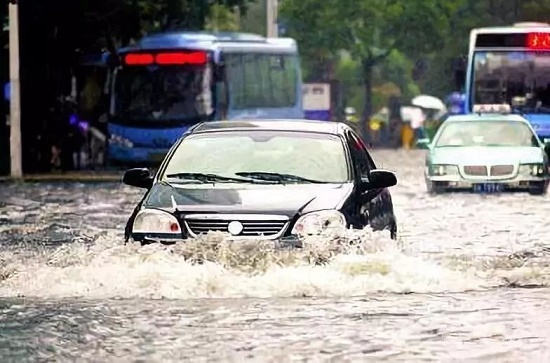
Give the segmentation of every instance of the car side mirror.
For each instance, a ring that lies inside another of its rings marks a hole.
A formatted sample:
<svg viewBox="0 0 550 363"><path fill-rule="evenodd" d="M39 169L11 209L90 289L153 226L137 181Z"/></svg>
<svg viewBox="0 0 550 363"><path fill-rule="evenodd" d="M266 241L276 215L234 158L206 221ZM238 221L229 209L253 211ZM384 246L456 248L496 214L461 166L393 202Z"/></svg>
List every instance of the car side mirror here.
<svg viewBox="0 0 550 363"><path fill-rule="evenodd" d="M416 143L416 146L421 149L430 149L431 147L431 140L427 138L422 138L424 139L418 139Z"/></svg>
<svg viewBox="0 0 550 363"><path fill-rule="evenodd" d="M370 171L368 179L364 179L362 183L361 189L362 193L369 190L386 188L394 186L397 184L397 178L394 172L381 169L375 169Z"/></svg>
<svg viewBox="0 0 550 363"><path fill-rule="evenodd" d="M153 186L153 178L150 172L147 168L134 168L128 170L124 173L123 180L122 180L124 184L140 188L149 189Z"/></svg>

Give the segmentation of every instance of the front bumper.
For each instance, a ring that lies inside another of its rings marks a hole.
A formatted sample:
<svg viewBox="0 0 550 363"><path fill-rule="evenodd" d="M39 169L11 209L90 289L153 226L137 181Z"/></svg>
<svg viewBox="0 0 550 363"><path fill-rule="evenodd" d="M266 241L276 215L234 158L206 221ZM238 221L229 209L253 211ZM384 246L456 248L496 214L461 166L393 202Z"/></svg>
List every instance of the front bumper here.
<svg viewBox="0 0 550 363"><path fill-rule="evenodd" d="M270 239L258 237L259 238L255 238L263 243L272 243L274 249L295 248L302 248L303 244L302 239L295 235L291 235L275 239ZM173 245L179 243L185 243L191 241L197 237L181 238L180 239L170 238L140 237L142 238L132 238L133 241L138 242L144 245L153 244ZM226 240L232 240L236 241L245 239L239 238L231 238L229 235Z"/></svg>
<svg viewBox="0 0 550 363"><path fill-rule="evenodd" d="M431 183L437 187L449 190L466 191L474 190L477 185L490 184L495 184L499 186L499 190L508 191L527 191L549 181L549 176L540 176L518 175L514 177L505 179L490 178L484 178L468 179L464 178L460 175L452 175L436 176L426 175L426 182Z"/></svg>

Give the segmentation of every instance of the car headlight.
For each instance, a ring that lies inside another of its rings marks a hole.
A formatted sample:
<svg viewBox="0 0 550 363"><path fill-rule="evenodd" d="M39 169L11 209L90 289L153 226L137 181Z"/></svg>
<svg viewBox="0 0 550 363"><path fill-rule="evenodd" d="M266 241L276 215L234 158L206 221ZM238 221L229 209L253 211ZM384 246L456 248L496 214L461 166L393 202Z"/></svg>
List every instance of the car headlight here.
<svg viewBox="0 0 550 363"><path fill-rule="evenodd" d="M312 212L300 217L295 224L291 233L301 236L321 234L330 230L346 228L347 223L343 214L335 210L324 210L322 211Z"/></svg>
<svg viewBox="0 0 550 363"><path fill-rule="evenodd" d="M545 174L544 165L541 163L536 163L532 164L524 164L520 165L519 170L519 174L524 175L541 176Z"/></svg>
<svg viewBox="0 0 550 363"><path fill-rule="evenodd" d="M458 168L456 165L446 164L435 164L433 165L432 165L430 174L435 176L454 175L458 175L459 171L458 172Z"/></svg>
<svg viewBox="0 0 550 363"><path fill-rule="evenodd" d="M132 233L139 234L145 234L150 235L154 234L159 236L176 237L180 237L182 233L181 227L177 219L171 214L162 210L152 209L144 209L137 214L132 227Z"/></svg>

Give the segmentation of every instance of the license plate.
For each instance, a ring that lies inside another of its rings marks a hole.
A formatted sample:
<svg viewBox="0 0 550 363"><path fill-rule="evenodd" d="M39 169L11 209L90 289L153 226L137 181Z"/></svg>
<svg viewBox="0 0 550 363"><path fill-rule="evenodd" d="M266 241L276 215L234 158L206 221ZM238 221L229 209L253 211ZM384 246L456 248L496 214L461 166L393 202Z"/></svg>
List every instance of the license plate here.
<svg viewBox="0 0 550 363"><path fill-rule="evenodd" d="M504 185L496 183L485 183L481 184L475 184L473 187L474 192L479 193L496 193L504 191L505 187Z"/></svg>
<svg viewBox="0 0 550 363"><path fill-rule="evenodd" d="M154 162L158 162L158 163L162 162L166 154L162 153L150 153L149 156L150 161Z"/></svg>

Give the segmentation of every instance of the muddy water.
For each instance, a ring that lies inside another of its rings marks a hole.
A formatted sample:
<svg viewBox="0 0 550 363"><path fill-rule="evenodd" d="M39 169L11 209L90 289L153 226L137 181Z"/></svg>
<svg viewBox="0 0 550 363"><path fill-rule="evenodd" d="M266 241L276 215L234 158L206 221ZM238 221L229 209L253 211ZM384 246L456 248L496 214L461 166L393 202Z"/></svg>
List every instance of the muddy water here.
<svg viewBox="0 0 550 363"><path fill-rule="evenodd" d="M310 240L302 251L274 250L271 245L249 242L229 244L216 234L186 245L168 248L123 246L122 232L127 216L143 192L117 184L85 185L0 186L0 354L2 361L71 360L116 361L120 360L179 361L186 358L196 361L287 361L296 360L375 361L454 361L537 362L550 361L550 322L550 250L548 246L550 198L525 195L426 195L422 178L423 152L380 151L374 154L379 166L397 171L401 183L392 190L401 233L397 243L390 241L389 235L369 232L345 233L326 240Z"/></svg>

